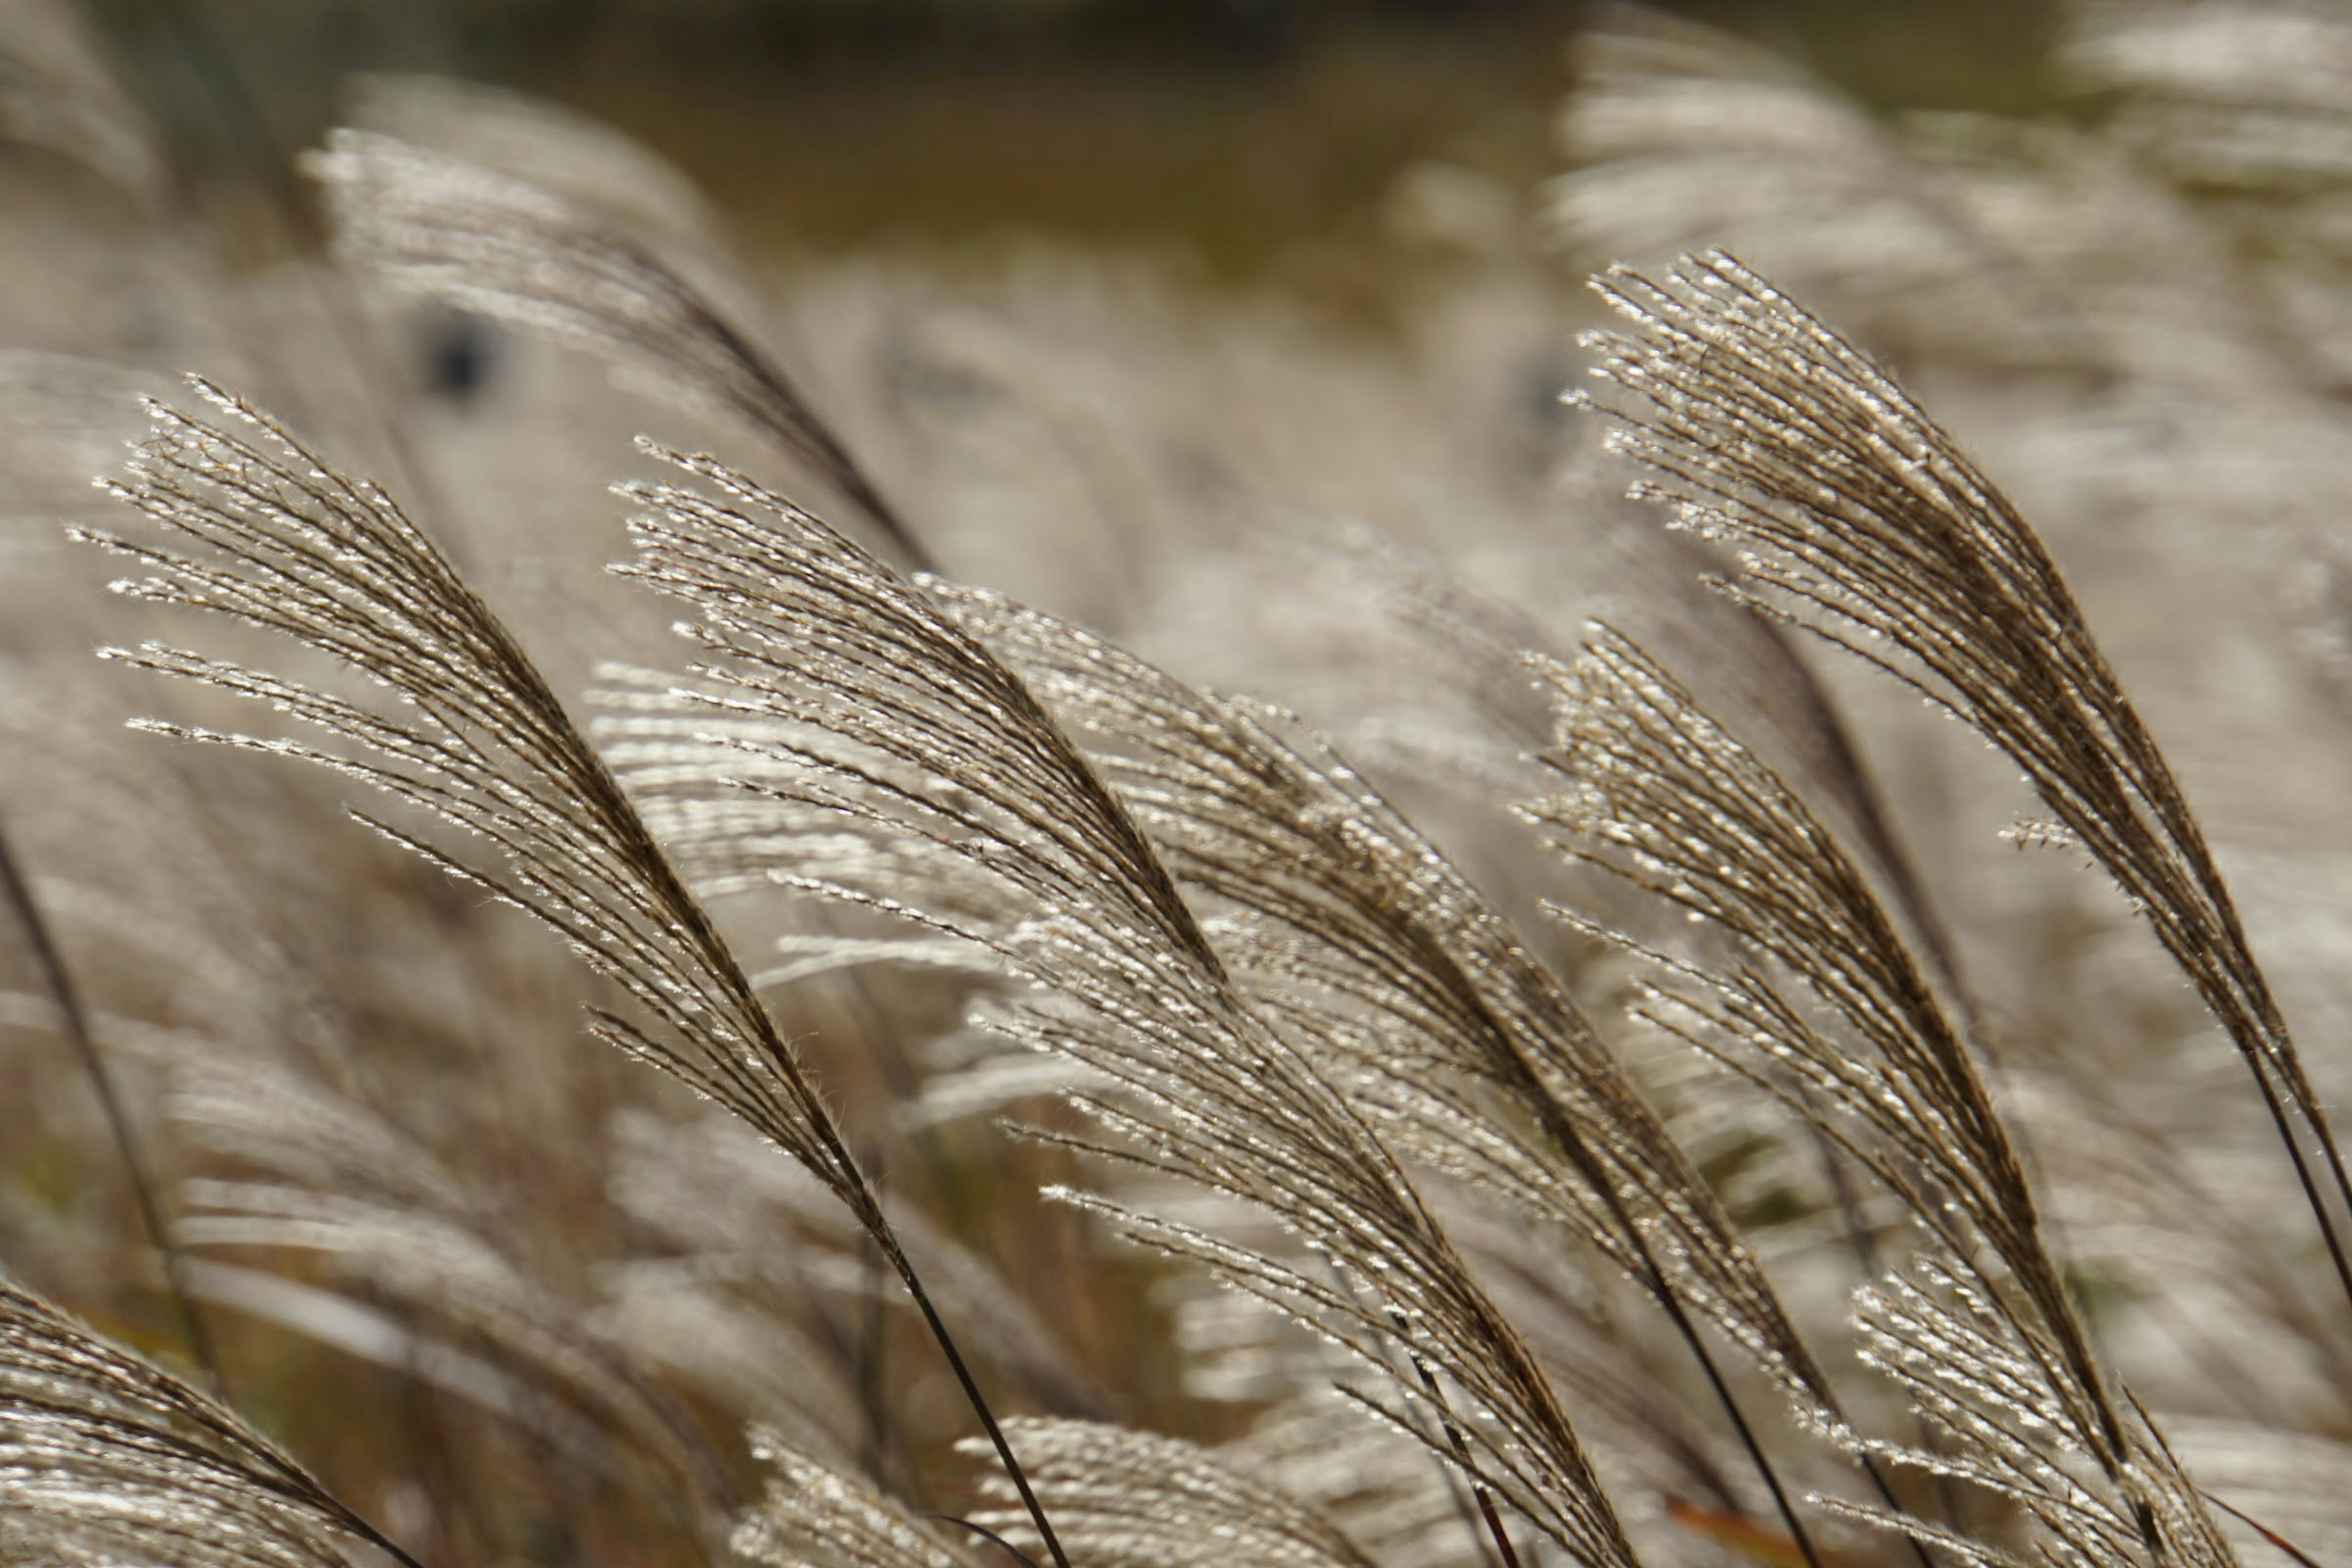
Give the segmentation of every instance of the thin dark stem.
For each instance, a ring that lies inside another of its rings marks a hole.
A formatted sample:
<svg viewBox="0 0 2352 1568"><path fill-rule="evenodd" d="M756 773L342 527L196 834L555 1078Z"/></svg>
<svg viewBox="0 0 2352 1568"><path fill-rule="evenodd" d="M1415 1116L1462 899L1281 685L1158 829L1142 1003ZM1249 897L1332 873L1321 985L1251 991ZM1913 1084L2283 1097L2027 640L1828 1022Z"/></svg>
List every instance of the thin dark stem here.
<svg viewBox="0 0 2352 1568"><path fill-rule="evenodd" d="M2306 1117L2336 1182L2337 1191L2343 1197L2348 1213L2352 1213L2352 1173L2348 1173L2344 1157L2326 1118L2324 1110L2315 1099L2310 1104ZM2339 1275L2345 1285L2348 1302L2352 1300L2352 1273L2347 1273L2345 1254L2331 1226L2329 1233L2331 1249Z"/></svg>
<svg viewBox="0 0 2352 1568"><path fill-rule="evenodd" d="M1644 1258L1657 1280L1659 1302L1694 1352L1717 1397L1731 1421L1739 1440L1773 1498L1777 1509L1809 1568L1823 1568L1822 1562L1780 1479L1717 1364L1675 1293L1666 1285L1644 1250Z"/></svg>
<svg viewBox="0 0 2352 1568"><path fill-rule="evenodd" d="M845 1198L856 1218L891 1265L919 1311L1014 1487L1056 1568L1072 1567L992 1410L905 1251L873 1184L850 1152L840 1130L820 1105L812 1118L813 1130L828 1163L842 1174ZM769 1018L744 981L741 995L753 1016L765 1023ZM707 923L698 906L681 891L681 903ZM706 932L714 950L725 952L713 929ZM656 852L656 863L667 867Z"/></svg>
<svg viewBox="0 0 2352 1568"><path fill-rule="evenodd" d="M2347 1305L2352 1305L2352 1262L2347 1262L2347 1257L2336 1227L2323 1215L2322 1227L2339 1281L2345 1291ZM2352 1210L2352 1183L2347 1183L2347 1173L2330 1133L2323 1123L2315 1122L2315 1126L2348 1210ZM2320 1201L2314 1193L2313 1203Z"/></svg>
<svg viewBox="0 0 2352 1568"><path fill-rule="evenodd" d="M1396 1348L1404 1353L1438 1413L1455 1463L1450 1466L1433 1451L1431 1457L1445 1484L1448 1496L1471 1541L1477 1546L1480 1563L1490 1568L1506 1568L1496 1558L1493 1540L1481 1537L1480 1512L1486 1513L1487 1535L1501 1542L1507 1553L1509 1548L1490 1510L1483 1508L1485 1493L1470 1466L1466 1448L1458 1432L1451 1426L1445 1403L1424 1364L1408 1347L1405 1319L1391 1308L1386 1313L1394 1333ZM1362 1294L1349 1272L1339 1268L1331 1257L1318 1249L1316 1255L1324 1265L1337 1287L1361 1303ZM1384 1347L1381 1364L1391 1377L1399 1375ZM1412 1436L1426 1446L1435 1448L1416 1423Z"/></svg>
<svg viewBox="0 0 2352 1568"><path fill-rule="evenodd" d="M142 1225L161 1259L166 1288L173 1301L187 1348L215 1394L224 1393L225 1385L215 1345L187 1282L184 1258L173 1237L142 1148L104 1058L94 1043L79 995L4 835L0 832L0 895L16 918L43 984L58 1010L60 1029L92 1085L133 1194Z"/></svg>
<svg viewBox="0 0 2352 1568"><path fill-rule="evenodd" d="M1706 1346L1607 1172L1556 1104L1539 1087L1537 1100L1540 1121L1557 1147L1574 1164L1593 1192L1601 1199L1639 1266L1640 1284L1654 1297L1695 1356L1747 1454L1770 1494L1791 1539L1810 1568L1823 1568L1822 1562L1777 1473Z"/></svg>
<svg viewBox="0 0 2352 1568"><path fill-rule="evenodd" d="M2263 1061L2249 1055L2254 1079L2308 1204L2318 1221L2319 1229L2348 1304L2352 1304L2352 1266L2287 1110ZM2315 1127L2348 1205L2352 1206L2352 1188L2345 1185L2345 1168L2336 1162L2334 1145L2323 1123Z"/></svg>
<svg viewBox="0 0 2352 1568"><path fill-rule="evenodd" d="M1521 1568L1505 1526L1498 1514L1490 1493L1484 1486L1473 1483L1473 1494L1481 1515L1494 1541L1505 1568ZM1458 1449L1462 1446L1461 1438L1449 1421L1446 1425L1447 1435Z"/></svg>
<svg viewBox="0 0 2352 1568"><path fill-rule="evenodd" d="M923 1517L961 1527L998 1546L1025 1568L1038 1568L1034 1560L1000 1534L966 1518L933 1511Z"/></svg>
<svg viewBox="0 0 2352 1568"><path fill-rule="evenodd" d="M889 1225L877 1213L869 1229L915 1302L995 1450L1056 1568L1072 1567L1001 1426L961 1354Z"/></svg>
<svg viewBox="0 0 2352 1568"><path fill-rule="evenodd" d="M2203 1488L2198 1488L2199 1494L2208 1502L2256 1531L2270 1544L2305 1568L2320 1568L2319 1564L2305 1552L2280 1534L2241 1510L2225 1501Z"/></svg>
<svg viewBox="0 0 2352 1568"><path fill-rule="evenodd" d="M1469 1480L1473 1499L1505 1568L1521 1568L1520 1562L1487 1487L1476 1479L1465 1441L1453 1420L1442 1390L1422 1358L1406 1345L1405 1355L1437 1413L1439 1425L1457 1462ZM1404 1326L1402 1319L1392 1312L1391 1317L1402 1342Z"/></svg>
<svg viewBox="0 0 2352 1568"><path fill-rule="evenodd" d="M886 1460L890 1450L887 1400L885 1353L886 1334L880 1248L868 1238L861 1270L861 1321L856 1359L859 1396L865 1420L864 1465L869 1479L878 1488L885 1487ZM878 1192L880 1178L878 1173L874 1179Z"/></svg>
<svg viewBox="0 0 2352 1568"><path fill-rule="evenodd" d="M1440 1459L1437 1464L1446 1483L1450 1500L1469 1537L1478 1544L1480 1563L1487 1568L1506 1568L1497 1559L1494 1542L1501 1534L1499 1522L1494 1517L1483 1491L1473 1482L1465 1493L1464 1479ZM1486 1522L1486 1537L1480 1536L1481 1515Z"/></svg>
<svg viewBox="0 0 2352 1568"><path fill-rule="evenodd" d="M383 1552L403 1568L425 1568L416 1557L341 1504L329 1499L345 1529L361 1541Z"/></svg>

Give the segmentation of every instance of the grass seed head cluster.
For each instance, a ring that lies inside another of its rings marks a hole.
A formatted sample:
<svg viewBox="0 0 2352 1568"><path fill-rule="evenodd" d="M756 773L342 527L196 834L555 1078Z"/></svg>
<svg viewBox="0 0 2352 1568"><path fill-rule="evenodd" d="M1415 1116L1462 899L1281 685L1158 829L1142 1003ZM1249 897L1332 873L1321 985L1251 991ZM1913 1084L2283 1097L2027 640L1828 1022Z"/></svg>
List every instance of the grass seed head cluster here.
<svg viewBox="0 0 2352 1568"><path fill-rule="evenodd" d="M761 280L682 175L614 132L545 104L455 83L381 78L257 216L297 242L237 263L70 5L0 0L0 238L22 303L0 308L0 885L10 961L0 966L0 1560L282 1568L554 1562L1106 1568L1734 1565L2219 1568L2352 1554L2352 1180L2330 1118L2352 1088L2345 502L2352 497L2352 17L2286 0L2084 0L2052 45L2064 117L1887 116L1748 42L1629 8L1589 18L1536 222L1416 262L1378 347L1277 304L1188 293L1150 264L1034 251L961 276L856 255ZM402 346L454 333L497 367L486 387L419 379ZM1597 267L1598 313L1560 280Z"/></svg>

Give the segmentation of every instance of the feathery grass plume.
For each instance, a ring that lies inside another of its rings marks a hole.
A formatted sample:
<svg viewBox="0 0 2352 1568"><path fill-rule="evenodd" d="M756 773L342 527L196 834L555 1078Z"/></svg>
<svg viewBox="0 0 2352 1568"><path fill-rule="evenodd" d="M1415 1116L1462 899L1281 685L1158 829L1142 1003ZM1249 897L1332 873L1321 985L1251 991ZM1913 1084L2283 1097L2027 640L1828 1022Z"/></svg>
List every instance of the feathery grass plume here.
<svg viewBox="0 0 2352 1568"><path fill-rule="evenodd" d="M223 1405L168 1373L90 1332L52 1304L0 1277L0 1535L13 1562L169 1562L196 1568L345 1568L347 1542L365 1542L413 1568L415 1560L331 1495L317 1480Z"/></svg>
<svg viewBox="0 0 2352 1568"><path fill-rule="evenodd" d="M2079 1393L2058 1381L2032 1324L1980 1282L1973 1267L1929 1254L1856 1294L1854 1320L1861 1359L1901 1386L1916 1410L1945 1433L1946 1442L1933 1450L1873 1444L1889 1456L2004 1497L2040 1528L2032 1559L1953 1531L1832 1500L1824 1502L1833 1512L1900 1530L1967 1563L2018 1568L2028 1562L2235 1568L2236 1557L2206 1500L2173 1455L2147 1412L2134 1400L2126 1434L2132 1458L2102 1486L2085 1482L2081 1431L2071 1424Z"/></svg>
<svg viewBox="0 0 2352 1568"><path fill-rule="evenodd" d="M1604 482L1619 492L1617 505L1631 512L1622 549L1627 585L1607 614L1676 669L1706 672L1706 700L1721 710L1739 712L1750 740L1771 757L1801 795L1846 836L1891 896L1910 936L1956 1000L1964 1000L1954 944L1907 852L1893 816L1837 703L1780 625L1706 591L1703 582L1725 564L1717 552L1686 536L1663 532L1622 497L1622 477L1612 468ZM1549 711L1529 749L1539 752L1550 740ZM1555 651L1549 641L1524 643L1517 653ZM1523 680L1527 668L1522 656L1514 661Z"/></svg>
<svg viewBox="0 0 2352 1568"><path fill-rule="evenodd" d="M1570 1234L1590 1239L1653 1296L1690 1345L1801 1541L1803 1530L1685 1310L1716 1323L1801 1403L1834 1410L1837 1397L1719 1203L1555 978L1476 889L1327 743L1289 715L1257 702L1196 691L1094 637L991 593L938 588L961 621L1011 665L1071 730L1090 738L1092 760L1183 885L1238 912L1209 928L1221 953L1238 973L1279 990L1261 1005L1294 1016L1296 1032L1338 1048L1361 1074L1349 1090L1392 1143L1434 1168L1496 1192Z"/></svg>
<svg viewBox="0 0 2352 1568"><path fill-rule="evenodd" d="M594 1033L722 1104L805 1166L858 1219L914 1297L983 1426L997 1438L996 1423L809 1075L760 1003L740 964L645 827L635 808L504 626L381 489L334 471L272 420L199 379L193 384L226 416L211 424L153 404L154 432L135 447L124 478L102 485L163 530L203 547L197 555L89 530L77 535L147 565L154 574L119 586L137 598L214 612L290 637L362 672L401 700L400 720L296 682L157 643L109 655L263 701L346 742L350 752L147 721L142 728L315 763L361 781L485 841L506 864L503 873L467 864L370 814L352 815L441 868L539 918L656 1021L651 1031L610 1012L594 1010ZM1016 1462L999 1438L999 1453L1021 1487Z"/></svg>
<svg viewBox="0 0 2352 1568"><path fill-rule="evenodd" d="M1734 1067L1831 1136L1897 1195L1939 1248L1860 1300L1866 1352L1960 1443L1948 1458L1843 1436L1843 1441L2002 1491L2097 1562L2145 1546L2156 1561L2227 1561L2196 1494L2100 1363L2044 1235L2038 1205L2008 1133L1969 1055L1873 890L1836 841L1772 771L1698 709L1690 693L1625 637L1596 628L1575 666L1539 665L1557 699L1558 748L1546 758L1574 787L1525 808L1531 821L1566 833L1559 847L1658 895L1733 936L1759 961L1716 971L1665 960L1667 979L1651 988L1643 1016ZM1828 1035L1768 969L1793 975L1844 1031ZM2082 1457L2096 1461L2115 1501L2061 1479Z"/></svg>
<svg viewBox="0 0 2352 1568"><path fill-rule="evenodd" d="M1365 1420L1361 1404L1347 1391L1354 1374L1353 1352L1302 1328L1296 1320L1258 1297L1223 1289L1205 1278L1192 1281L1174 1311L1173 1337L1185 1354L1185 1388L1199 1398L1251 1406L1250 1433L1216 1448L1214 1461L1321 1515L1376 1561L1498 1562L1494 1535L1480 1508L1477 1491L1455 1466L1433 1457L1444 1440L1443 1432ZM1580 1394L1575 1379L1533 1334L1528 1338L1551 1376ZM1247 1220L1215 1221L1221 1233L1249 1235ZM1526 1328L1525 1318L1513 1314L1514 1327Z"/></svg>
<svg viewBox="0 0 2352 1568"><path fill-rule="evenodd" d="M1737 598L1800 625L1878 665L1978 731L2016 763L2064 832L2105 867L2194 986L2253 1074L2315 1215L2347 1300L2352 1302L2352 1262L2343 1235L2352 1210L2352 1177L2199 826L2158 749L2103 657L2048 552L2014 508L1892 380L1833 331L1731 258L1718 253L1678 261L1662 284L1620 271L1596 287L1633 329L1589 340L1603 358L1593 373L1623 395L1612 404L1618 448L1663 475L1636 492L1675 507L1676 523L1738 552Z"/></svg>
<svg viewBox="0 0 2352 1568"><path fill-rule="evenodd" d="M736 1554L769 1568L979 1568L982 1556L943 1539L936 1530L860 1482L804 1455L771 1429L754 1428L751 1436L754 1456L775 1468L762 1501L745 1512L731 1541Z"/></svg>
<svg viewBox="0 0 2352 1568"><path fill-rule="evenodd" d="M382 134L345 128L304 165L322 186L334 224L337 252L347 265L380 275L404 291L438 298L601 355L690 401L743 420L822 479L876 526L903 560L926 567L929 557L840 441L754 338L642 239L572 202L520 180Z"/></svg>
<svg viewBox="0 0 2352 1568"><path fill-rule="evenodd" d="M1455 1471L1432 1462L1425 1439L1363 1420L1360 1409L1328 1379L1316 1385L1303 1385L1255 1420L1249 1433L1216 1451L1220 1462L1318 1510L1378 1563L1496 1563L1495 1552L1482 1549L1475 1506Z"/></svg>
<svg viewBox="0 0 2352 1568"><path fill-rule="evenodd" d="M1044 994L1007 1006L998 1026L1032 1047L1063 1052L1111 1079L1115 1091L1073 1096L1115 1139L1103 1152L1243 1201L1287 1226L1319 1265L1289 1263L1173 1219L1072 1194L1130 1237L1201 1263L1234 1285L1265 1297L1360 1353L1397 1405L1442 1413L1466 1447L1454 1458L1582 1563L1630 1564L1633 1552L1550 1385L1365 1121L1241 990L1143 833L1025 685L941 605L814 518L708 458L675 458L724 498L675 486L630 486L638 561L620 570L689 604L700 619L680 629L709 656L672 695L679 714L709 713L706 739L645 744L626 771L643 791L730 816L749 862L780 883L889 913L992 949ZM1419 1373L1390 1367L1385 1352L1402 1339ZM834 841L787 837L830 817ZM845 827L879 845L864 853Z"/></svg>
<svg viewBox="0 0 2352 1568"><path fill-rule="evenodd" d="M507 877L472 868L364 812L353 815L450 874L482 887L547 922L661 1022L661 1036L601 1013L597 1029L727 1106L814 1171L854 1211L872 1200L828 1137L832 1125L814 1088L757 1002L722 941L677 880L621 792L505 628L380 489L335 473L268 417L200 381L196 388L230 417L213 426L154 404L155 431L137 446L124 479L104 486L162 528L210 548L200 557L92 530L78 535L149 566L155 574L119 585L136 598L214 611L286 635L339 658L404 700L405 723L267 674L153 643L108 656L265 701L355 745L358 754L142 721L139 728L311 761L360 779L487 840L509 864Z"/></svg>
<svg viewBox="0 0 2352 1568"><path fill-rule="evenodd" d="M1600 1289L1579 1238L1561 1233L1530 1232L1519 1212L1507 1205L1471 1201L1450 1205L1444 1215L1451 1233L1497 1301L1574 1405L1580 1426L1615 1468L1656 1499L1701 1502L1743 1522L1756 1520L1761 1479L1706 1396L1675 1374L1675 1349L1659 1343L1647 1315L1624 1312L1612 1291ZM1769 1532L1772 1524L1759 1520L1750 1527Z"/></svg>
<svg viewBox="0 0 2352 1568"><path fill-rule="evenodd" d="M1088 1422L1016 1418L1007 1425L1031 1457L1032 1477L1076 1552L1099 1568L1195 1568L1240 1562L1298 1568L1374 1568L1375 1561L1321 1511L1287 1495L1215 1452L1179 1439ZM1017 1510L976 1514L973 1523L995 1530L1018 1528Z"/></svg>

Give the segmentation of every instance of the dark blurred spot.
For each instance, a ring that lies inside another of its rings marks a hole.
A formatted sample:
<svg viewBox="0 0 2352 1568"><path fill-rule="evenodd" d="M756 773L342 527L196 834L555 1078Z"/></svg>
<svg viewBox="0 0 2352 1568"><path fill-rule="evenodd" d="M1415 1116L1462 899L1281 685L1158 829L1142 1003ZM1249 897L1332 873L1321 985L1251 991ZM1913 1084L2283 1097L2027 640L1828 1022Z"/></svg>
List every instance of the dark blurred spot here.
<svg viewBox="0 0 2352 1568"><path fill-rule="evenodd" d="M424 384L428 394L461 406L471 403L483 389L496 366L496 338L489 323L472 314L452 310L436 316L425 327L424 355Z"/></svg>

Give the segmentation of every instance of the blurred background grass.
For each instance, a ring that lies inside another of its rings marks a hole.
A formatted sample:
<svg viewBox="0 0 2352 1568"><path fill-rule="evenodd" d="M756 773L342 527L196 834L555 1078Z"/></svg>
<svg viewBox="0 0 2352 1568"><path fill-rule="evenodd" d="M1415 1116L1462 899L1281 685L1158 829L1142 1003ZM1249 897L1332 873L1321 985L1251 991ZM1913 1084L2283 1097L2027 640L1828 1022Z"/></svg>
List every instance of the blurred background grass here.
<svg viewBox="0 0 2352 1568"><path fill-rule="evenodd" d="M1407 168L1435 159L1525 189L1551 167L1548 121L1568 79L1563 41L1591 8L1551 0L104 0L97 11L198 180L232 172L240 155L213 80L224 64L246 83L269 137L285 149L309 144L336 116L338 85L351 71L428 70L517 86L597 114L673 158L729 211L747 248L772 264L876 247L930 256L1027 236L1072 245L1147 248L1182 258L1208 284L1267 284L1308 294L1379 294L1390 282L1353 262ZM2040 65L2055 15L2048 0L1685 0L1665 8L1748 34L1799 58L1866 103L2033 113L2050 100Z"/></svg>

